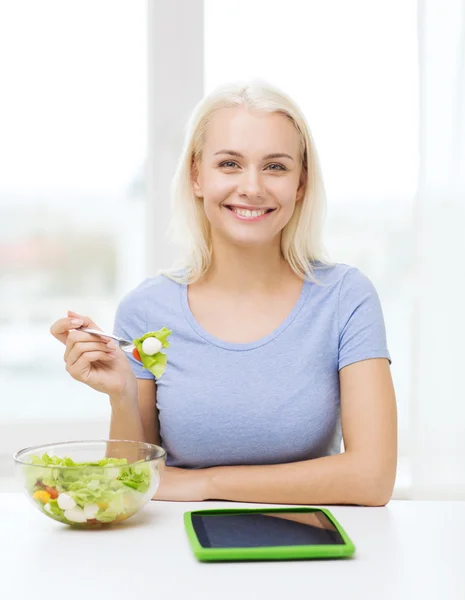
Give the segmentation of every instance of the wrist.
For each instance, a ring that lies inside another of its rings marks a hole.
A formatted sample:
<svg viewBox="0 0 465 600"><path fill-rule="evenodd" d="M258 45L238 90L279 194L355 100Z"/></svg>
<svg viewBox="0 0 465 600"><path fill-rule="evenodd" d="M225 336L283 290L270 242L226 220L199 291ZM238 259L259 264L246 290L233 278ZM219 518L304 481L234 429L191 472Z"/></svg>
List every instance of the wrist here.
<svg viewBox="0 0 465 600"><path fill-rule="evenodd" d="M109 397L112 410L131 409L138 409L137 394L137 385L134 389L132 386L128 389L126 389L116 392L110 394Z"/></svg>
<svg viewBox="0 0 465 600"><path fill-rule="evenodd" d="M219 495L215 485L215 480L219 467L210 467L202 470L203 476L202 494L204 500L220 500Z"/></svg>

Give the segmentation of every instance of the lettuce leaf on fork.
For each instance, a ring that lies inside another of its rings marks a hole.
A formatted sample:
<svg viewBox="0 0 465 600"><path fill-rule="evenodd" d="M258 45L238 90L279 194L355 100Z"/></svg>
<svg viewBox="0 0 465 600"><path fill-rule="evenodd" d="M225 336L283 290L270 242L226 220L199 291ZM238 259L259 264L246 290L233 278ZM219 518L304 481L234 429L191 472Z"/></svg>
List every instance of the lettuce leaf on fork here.
<svg viewBox="0 0 465 600"><path fill-rule="evenodd" d="M155 337L162 343L162 347L166 349L170 345L167 339L172 332L173 331L164 327L157 331L145 333L142 337L132 340L139 353L143 366L153 374L157 380L161 377L165 370L167 362L167 356L161 351L151 356L144 353L142 349L142 344L144 340L150 337Z"/></svg>

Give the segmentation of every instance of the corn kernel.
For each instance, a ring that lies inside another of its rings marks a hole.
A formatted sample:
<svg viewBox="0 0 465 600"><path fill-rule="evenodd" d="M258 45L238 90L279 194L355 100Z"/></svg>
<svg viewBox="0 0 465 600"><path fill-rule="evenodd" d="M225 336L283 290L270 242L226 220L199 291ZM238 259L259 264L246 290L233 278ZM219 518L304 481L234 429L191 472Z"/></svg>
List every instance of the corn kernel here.
<svg viewBox="0 0 465 600"><path fill-rule="evenodd" d="M43 490L39 490L35 492L34 491L33 497L34 499L39 500L44 504L48 503L51 497L51 495L47 492Z"/></svg>

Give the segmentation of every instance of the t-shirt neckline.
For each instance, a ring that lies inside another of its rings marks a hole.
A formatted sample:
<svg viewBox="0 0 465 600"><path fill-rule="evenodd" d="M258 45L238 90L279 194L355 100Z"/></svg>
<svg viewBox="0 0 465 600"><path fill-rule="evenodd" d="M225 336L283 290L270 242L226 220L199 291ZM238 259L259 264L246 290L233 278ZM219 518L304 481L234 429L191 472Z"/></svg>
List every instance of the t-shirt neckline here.
<svg viewBox="0 0 465 600"><path fill-rule="evenodd" d="M281 323L280 325L267 335L255 341L246 343L238 343L228 342L220 339L206 331L196 320L190 308L188 300L188 284L184 283L180 284L181 303L185 317L192 328L199 336L211 344L227 350L240 351L252 350L271 342L290 326L303 307L310 289L310 281L304 280L301 292L297 301L288 315Z"/></svg>

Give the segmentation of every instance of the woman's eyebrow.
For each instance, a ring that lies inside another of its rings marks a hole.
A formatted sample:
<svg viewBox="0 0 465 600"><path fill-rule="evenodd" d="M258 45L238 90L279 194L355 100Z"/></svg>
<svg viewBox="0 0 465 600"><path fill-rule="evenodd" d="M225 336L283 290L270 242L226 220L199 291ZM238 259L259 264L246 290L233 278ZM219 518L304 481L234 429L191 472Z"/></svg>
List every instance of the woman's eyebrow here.
<svg viewBox="0 0 465 600"><path fill-rule="evenodd" d="M294 160L293 157L288 154L284 153L273 153L267 155L263 157L263 160L269 159L282 158L284 157L289 159ZM245 157L240 153L236 151L227 149L223 149L215 153L215 155L222 154L226 154L234 156L241 158Z"/></svg>

